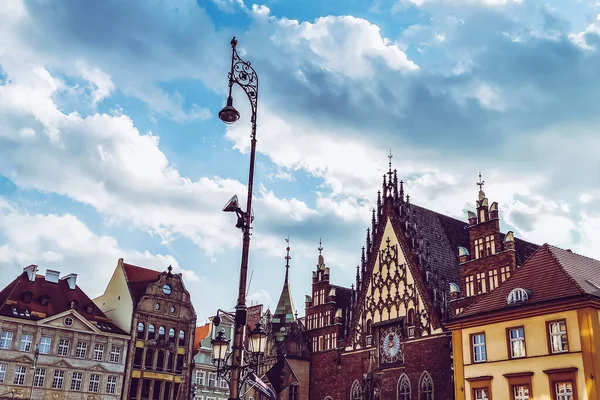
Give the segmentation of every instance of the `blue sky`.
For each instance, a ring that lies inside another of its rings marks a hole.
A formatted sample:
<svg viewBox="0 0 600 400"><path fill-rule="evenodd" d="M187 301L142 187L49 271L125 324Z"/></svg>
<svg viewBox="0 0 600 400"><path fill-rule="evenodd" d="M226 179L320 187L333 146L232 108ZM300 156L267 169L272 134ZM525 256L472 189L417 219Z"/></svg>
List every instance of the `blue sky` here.
<svg viewBox="0 0 600 400"><path fill-rule="evenodd" d="M539 244L546 242L600 258L600 169L599 152L600 5L595 1L468 0L272 1L253 3L245 0L93 1L63 2L8 0L0 2L0 188L0 285L4 286L29 264L79 275L78 284L92 296L100 295L120 257L131 263L161 270L170 264L185 277L201 323L218 308L234 307L242 241L233 216L219 211L233 193L245 200L249 152L249 105L239 88L233 94L243 119L228 128L215 117L225 102L231 35L237 35L240 53L256 67L260 81L255 196L255 225L252 242L249 299L274 308L284 277L285 236L291 238L291 285L300 316L317 259L319 238L335 284L351 285L390 148L395 165L412 202L461 219L475 206L477 174L482 171L489 200L499 202L503 228Z"/></svg>

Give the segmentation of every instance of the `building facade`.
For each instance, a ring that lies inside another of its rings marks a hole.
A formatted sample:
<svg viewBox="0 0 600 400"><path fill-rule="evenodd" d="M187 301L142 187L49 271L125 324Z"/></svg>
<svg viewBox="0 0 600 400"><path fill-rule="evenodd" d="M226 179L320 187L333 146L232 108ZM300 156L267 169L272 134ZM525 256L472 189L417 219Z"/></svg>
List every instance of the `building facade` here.
<svg viewBox="0 0 600 400"><path fill-rule="evenodd" d="M229 386L227 381L217 375L217 368L212 362L212 349L211 342L216 336L219 330L224 329L224 335L230 342L230 353L233 342L234 320L229 315L224 314L218 327L214 327L211 322L203 326L196 329L196 335L195 339L198 343L195 353L194 359L193 380L193 391L195 400L227 400L229 397Z"/></svg>
<svg viewBox="0 0 600 400"><path fill-rule="evenodd" d="M190 395L190 382L193 351L193 337L196 325L196 315L188 292L185 288L181 273L173 274L170 265L167 271L160 272L128 264L119 259L118 264L103 295L93 300L97 306L123 330L129 333L132 344L127 354L127 365L123 395L123 399L188 399Z"/></svg>
<svg viewBox="0 0 600 400"><path fill-rule="evenodd" d="M310 389L310 399L356 399L442 400L454 398L453 356L451 333L445 325L455 311L466 307L487 292L489 287L482 282L478 290L473 289L463 296L461 287L471 282L461 280L469 275L479 279L484 274L495 283L493 270L506 266L512 273L521 260L525 260L537 247L517 239L511 234L500 234L498 220L498 206L495 202L490 209L484 193L480 192L477 204L477 215L469 212L467 223L412 204L390 163L389 171L384 175L382 189L379 194L357 272L355 288L346 289L329 285L330 271L321 260L313 274L313 294L306 299L307 332L312 346Z"/></svg>
<svg viewBox="0 0 600 400"><path fill-rule="evenodd" d="M501 286L457 315L448 325L453 334L454 352L455 396L457 400L492 399L521 400L540 399L563 400L597 400L600 395L600 317L600 262L547 244L538 250Z"/></svg>
<svg viewBox="0 0 600 400"><path fill-rule="evenodd" d="M126 357L128 350L129 336L111 321L76 284L77 274L69 274L61 278L59 271L47 270L45 275L37 275L37 266L30 265L0 293L0 396L14 398L51 399L120 399L124 384Z"/></svg>

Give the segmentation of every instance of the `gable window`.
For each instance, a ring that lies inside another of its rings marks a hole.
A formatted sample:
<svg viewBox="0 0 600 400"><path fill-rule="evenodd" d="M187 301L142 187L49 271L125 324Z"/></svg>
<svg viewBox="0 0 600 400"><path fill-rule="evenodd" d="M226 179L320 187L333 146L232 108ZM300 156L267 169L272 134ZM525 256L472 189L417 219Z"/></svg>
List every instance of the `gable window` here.
<svg viewBox="0 0 600 400"><path fill-rule="evenodd" d="M10 349L12 344L13 333L8 331L2 331L2 333L0 337L0 348L5 349Z"/></svg>
<svg viewBox="0 0 600 400"><path fill-rule="evenodd" d="M81 389L82 382L83 376L82 372L73 372L72 376L71 385L71 391L80 391Z"/></svg>
<svg viewBox="0 0 600 400"><path fill-rule="evenodd" d="M60 339L59 343L58 348L57 354L61 356L67 356L69 351L69 340L67 339Z"/></svg>
<svg viewBox="0 0 600 400"><path fill-rule="evenodd" d="M111 349L110 358L110 362L116 363L120 363L121 347L115 346L114 346Z"/></svg>
<svg viewBox="0 0 600 400"><path fill-rule="evenodd" d="M37 368L35 371L34 381L33 383L34 387L43 387L45 378L46 370L45 368Z"/></svg>
<svg viewBox="0 0 600 400"><path fill-rule="evenodd" d="M24 382L26 374L27 368L24 366L16 366L15 371L13 382L14 385L24 385Z"/></svg>
<svg viewBox="0 0 600 400"><path fill-rule="evenodd" d="M529 292L526 290L522 288L516 288L511 291L507 297L507 304L513 304L515 303L527 301L529 298Z"/></svg>
<svg viewBox="0 0 600 400"><path fill-rule="evenodd" d="M472 275L465 277L465 285L466 297L470 297L474 295L474 276Z"/></svg>
<svg viewBox="0 0 600 400"><path fill-rule="evenodd" d="M483 272L477 274L477 294L487 293L486 292L486 276L485 272Z"/></svg>
<svg viewBox="0 0 600 400"><path fill-rule="evenodd" d="M106 393L109 394L114 394L116 393L117 377L115 376L108 376L106 384Z"/></svg>
<svg viewBox="0 0 600 400"><path fill-rule="evenodd" d="M100 375L96 374L91 374L90 377L88 392L98 392L99 388L100 379Z"/></svg>
<svg viewBox="0 0 600 400"><path fill-rule="evenodd" d="M488 271L489 290L491 291L498 287L499 284L498 279L498 271L499 270L496 269Z"/></svg>
<svg viewBox="0 0 600 400"><path fill-rule="evenodd" d="M484 247L483 238L481 238L474 240L475 255L475 259L478 259L484 257Z"/></svg>
<svg viewBox="0 0 600 400"><path fill-rule="evenodd" d="M547 323L548 338L550 350L551 354L558 353L568 352L569 348L568 343L568 338L565 320L561 320L557 321L552 321Z"/></svg>
<svg viewBox="0 0 600 400"><path fill-rule="evenodd" d="M434 390L433 382L431 376L426 370L422 375L420 380L419 387L419 395L418 400L433 400Z"/></svg>
<svg viewBox="0 0 600 400"><path fill-rule="evenodd" d="M104 346L103 344L95 344L94 353L94 360L98 361L102 361L103 360Z"/></svg>
<svg viewBox="0 0 600 400"><path fill-rule="evenodd" d="M52 388L55 389L62 389L64 384L64 380L65 372L64 370L55 370L52 384Z"/></svg>
<svg viewBox="0 0 600 400"><path fill-rule="evenodd" d="M33 336L30 334L21 334L20 351L30 351Z"/></svg>
<svg viewBox="0 0 600 400"><path fill-rule="evenodd" d="M510 358L520 358L526 356L525 341L524 330L524 326L519 326L521 327L507 328L508 333Z"/></svg>
<svg viewBox="0 0 600 400"><path fill-rule="evenodd" d="M485 237L485 245L486 255L491 255L495 254L495 243L493 234Z"/></svg>
<svg viewBox="0 0 600 400"><path fill-rule="evenodd" d="M471 335L472 355L472 362L475 363L486 362L487 360L486 346L485 335L484 333L477 333Z"/></svg>
<svg viewBox="0 0 600 400"><path fill-rule="evenodd" d="M501 267L500 273L501 275L501 282L503 282L507 280L510 276L510 267L508 266L504 266L506 267Z"/></svg>
<svg viewBox="0 0 600 400"><path fill-rule="evenodd" d="M86 356L87 347L87 343L85 342L78 342L76 349L75 357L78 358L85 358Z"/></svg>
<svg viewBox="0 0 600 400"><path fill-rule="evenodd" d="M40 338L39 350L41 354L50 354L51 348L52 339L49 337L44 336Z"/></svg>

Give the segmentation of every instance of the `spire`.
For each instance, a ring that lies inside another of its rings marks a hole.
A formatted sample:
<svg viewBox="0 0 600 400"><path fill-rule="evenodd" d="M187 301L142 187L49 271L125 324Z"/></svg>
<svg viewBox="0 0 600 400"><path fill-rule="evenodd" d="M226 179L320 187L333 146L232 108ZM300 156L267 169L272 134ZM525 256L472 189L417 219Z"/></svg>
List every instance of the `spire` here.
<svg viewBox="0 0 600 400"><path fill-rule="evenodd" d="M286 261L286 270L284 284L272 321L273 325L278 329L295 322L295 310L291 293L289 281L289 267L290 269L289 260L291 259L290 255L289 236L285 240L287 244L286 249L286 255L284 258Z"/></svg>
<svg viewBox="0 0 600 400"><path fill-rule="evenodd" d="M397 171L398 170L394 169L394 178L393 182L394 188L394 194L393 192L394 200L397 201L398 199L398 184Z"/></svg>
<svg viewBox="0 0 600 400"><path fill-rule="evenodd" d="M320 240L318 250L319 251L318 262L317 264L318 270L325 270L326 266L324 261L324 257L322 255L322 249L323 251L322 242L320 238Z"/></svg>
<svg viewBox="0 0 600 400"><path fill-rule="evenodd" d="M404 184L403 180L400 180L400 188L399 197L402 202L404 199L404 193L403 182Z"/></svg>
<svg viewBox="0 0 600 400"><path fill-rule="evenodd" d="M358 265L356 267L356 287L360 287L360 269Z"/></svg>

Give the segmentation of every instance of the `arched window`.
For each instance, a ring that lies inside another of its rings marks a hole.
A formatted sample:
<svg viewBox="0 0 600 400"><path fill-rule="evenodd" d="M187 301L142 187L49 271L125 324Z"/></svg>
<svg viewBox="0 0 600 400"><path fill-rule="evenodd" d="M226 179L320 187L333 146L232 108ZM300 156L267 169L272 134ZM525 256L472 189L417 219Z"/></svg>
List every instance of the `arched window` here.
<svg viewBox="0 0 600 400"><path fill-rule="evenodd" d="M172 328L170 328L169 331L169 340L170 342L174 342L175 340L175 330Z"/></svg>
<svg viewBox="0 0 600 400"><path fill-rule="evenodd" d="M367 320L366 330L366 334L368 335L372 335L372 322L370 318L369 320Z"/></svg>
<svg viewBox="0 0 600 400"><path fill-rule="evenodd" d="M404 373L403 373L400 378L398 382L397 389L397 400L410 400L411 398L411 391L410 382L406 374Z"/></svg>
<svg viewBox="0 0 600 400"><path fill-rule="evenodd" d="M148 328L148 339L154 339L155 337L155 329L154 325L150 324Z"/></svg>
<svg viewBox="0 0 600 400"><path fill-rule="evenodd" d="M165 337L165 328L161 326L160 325L158 332L159 339L161 339Z"/></svg>
<svg viewBox="0 0 600 400"><path fill-rule="evenodd" d="M140 322L139 321L137 328L137 334L138 338L143 338L145 329L145 327L144 323Z"/></svg>
<svg viewBox="0 0 600 400"><path fill-rule="evenodd" d="M184 346L185 342L185 332L182 330L180 330L179 333L179 346Z"/></svg>
<svg viewBox="0 0 600 400"><path fill-rule="evenodd" d="M408 312L407 319L407 325L410 326L414 326L414 318L415 312L414 314L414 309L410 309Z"/></svg>
<svg viewBox="0 0 600 400"><path fill-rule="evenodd" d="M430 375L427 371L424 371L421 376L419 383L419 400L434 400L434 388L432 379Z"/></svg>
<svg viewBox="0 0 600 400"><path fill-rule="evenodd" d="M528 290L521 288L516 288L511 291L507 297L507 304L512 304L514 303L527 301L529 299L530 293Z"/></svg>
<svg viewBox="0 0 600 400"><path fill-rule="evenodd" d="M359 381L355 380L352 385L351 389L351 393L350 400L363 400L363 394L361 386Z"/></svg>
<svg viewBox="0 0 600 400"><path fill-rule="evenodd" d="M155 303L154 309L157 311L160 310L160 303Z"/></svg>
<svg viewBox="0 0 600 400"><path fill-rule="evenodd" d="M373 390L373 395L372 399L375 400L381 400L381 390L379 385L377 384L376 384Z"/></svg>

